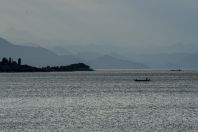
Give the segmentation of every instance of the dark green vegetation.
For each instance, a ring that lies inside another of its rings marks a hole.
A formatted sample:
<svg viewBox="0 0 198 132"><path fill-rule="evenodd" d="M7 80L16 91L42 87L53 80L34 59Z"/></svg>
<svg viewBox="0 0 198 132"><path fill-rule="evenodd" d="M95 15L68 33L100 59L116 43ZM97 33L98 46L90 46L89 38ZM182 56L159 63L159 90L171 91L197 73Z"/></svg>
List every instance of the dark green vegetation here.
<svg viewBox="0 0 198 132"><path fill-rule="evenodd" d="M83 63L72 64L67 66L60 66L50 67L50 66L39 68L27 65L21 65L21 58L18 59L18 62L15 61L11 58L8 59L4 57L0 63L0 72L55 72L59 71L57 72L66 71L93 71L93 69L92 69L87 65Z"/></svg>

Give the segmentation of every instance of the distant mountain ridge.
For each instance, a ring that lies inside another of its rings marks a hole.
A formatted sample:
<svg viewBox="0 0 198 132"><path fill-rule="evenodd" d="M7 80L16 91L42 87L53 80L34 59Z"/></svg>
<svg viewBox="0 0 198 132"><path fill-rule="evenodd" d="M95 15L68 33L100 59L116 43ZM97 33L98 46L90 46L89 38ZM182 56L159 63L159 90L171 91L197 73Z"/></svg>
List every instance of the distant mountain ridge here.
<svg viewBox="0 0 198 132"><path fill-rule="evenodd" d="M104 56L97 58L87 63L90 65L95 68L102 69L133 69L131 68L136 69L145 69L149 67L145 65L137 62L127 61L129 60L124 60L112 57L113 56L108 55L104 55Z"/></svg>
<svg viewBox="0 0 198 132"><path fill-rule="evenodd" d="M0 37L0 46L2 47L3 46L7 46L5 47L9 46L12 46L12 43L3 38Z"/></svg>
<svg viewBox="0 0 198 132"><path fill-rule="evenodd" d="M51 51L41 47L33 47L29 46L15 45L8 41L2 38L0 38L0 57L6 57L19 58L23 58L23 63L32 65L37 66L41 66L52 65L50 66L57 65L66 65L74 63L79 63L77 62L83 61L72 55L64 56L59 56L54 53Z"/></svg>
<svg viewBox="0 0 198 132"><path fill-rule="evenodd" d="M84 63L88 64L92 67L94 68L105 69L135 69L146 68L148 67L144 65L136 62L119 59L108 55L98 57L93 59L94 60L84 58L81 55L83 54L75 55L69 55L71 54L63 55L58 55L51 51L47 49L41 47L35 46L34 47L30 46L19 45L15 45L5 39L1 38L0 39L0 58L5 57L20 58L24 59L22 60L23 64L28 64L34 66L45 66L68 65L74 63Z"/></svg>
<svg viewBox="0 0 198 132"><path fill-rule="evenodd" d="M174 53L168 54L162 53L164 54L154 54L140 55L133 58L131 59L136 60L137 60L141 63L145 63L146 64L150 67L156 69L156 68L169 69L175 68L178 69L178 68L185 69L198 69L198 63L197 59L198 57L198 53Z"/></svg>
<svg viewBox="0 0 198 132"><path fill-rule="evenodd" d="M87 64L96 69L140 69L151 68L156 69L160 68L165 69L172 69L176 68L187 69L198 69L198 62L197 60L198 56L198 52L190 53L172 53L144 54L135 55L132 51L131 54L125 55L114 53L105 54L103 53L92 51L85 51L75 53L77 54L72 54L72 51L69 49L67 49L68 53L63 54L64 52L60 53L63 55L58 55L52 51L42 47L36 46L16 45L3 38L0 38L0 59L4 57L11 57L15 59L22 58L22 64L28 64L34 66L40 66L38 67L46 66L67 65L75 63L83 63Z"/></svg>

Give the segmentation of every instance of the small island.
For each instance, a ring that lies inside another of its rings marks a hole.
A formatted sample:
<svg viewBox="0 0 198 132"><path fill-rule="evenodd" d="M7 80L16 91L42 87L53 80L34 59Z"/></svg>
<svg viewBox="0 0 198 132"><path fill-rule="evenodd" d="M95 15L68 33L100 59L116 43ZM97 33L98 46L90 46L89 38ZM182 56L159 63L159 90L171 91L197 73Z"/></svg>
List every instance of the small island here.
<svg viewBox="0 0 198 132"><path fill-rule="evenodd" d="M89 68L91 67L83 63L72 64L67 66L52 66L54 67L48 66L40 68L32 66L26 65L22 65L21 62L22 62L20 57L17 62L12 59L13 58L8 58L8 60L5 56L0 62L0 72L59 72L76 71L93 71L93 69Z"/></svg>

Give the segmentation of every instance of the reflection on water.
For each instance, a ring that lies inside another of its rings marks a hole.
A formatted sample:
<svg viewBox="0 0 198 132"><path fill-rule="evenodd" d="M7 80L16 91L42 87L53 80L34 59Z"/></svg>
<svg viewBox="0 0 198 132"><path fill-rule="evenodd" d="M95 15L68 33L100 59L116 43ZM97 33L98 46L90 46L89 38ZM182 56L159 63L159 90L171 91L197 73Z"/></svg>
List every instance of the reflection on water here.
<svg viewBox="0 0 198 132"><path fill-rule="evenodd" d="M198 131L198 71L184 71L180 72L162 71L107 71L85 72L57 73L12 73L8 74L0 73L0 130L9 131L74 131L82 131L86 132L99 131L112 131L116 132L127 131ZM149 77L153 81L147 82L136 82L132 79L139 78L144 78Z"/></svg>

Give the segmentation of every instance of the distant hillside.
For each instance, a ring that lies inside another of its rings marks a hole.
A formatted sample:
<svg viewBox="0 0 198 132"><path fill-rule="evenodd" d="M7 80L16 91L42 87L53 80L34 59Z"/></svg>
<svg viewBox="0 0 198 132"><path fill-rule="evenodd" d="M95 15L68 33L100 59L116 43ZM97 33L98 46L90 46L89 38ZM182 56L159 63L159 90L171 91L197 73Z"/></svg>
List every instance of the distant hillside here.
<svg viewBox="0 0 198 132"><path fill-rule="evenodd" d="M80 52L75 55L82 59L86 61L91 61L96 59L104 55L96 52Z"/></svg>
<svg viewBox="0 0 198 132"><path fill-rule="evenodd" d="M78 53L74 55L70 54L73 52L72 51L71 49L67 49L70 53L65 53L65 55L58 55L51 51L47 49L37 46L31 46L17 45L13 44L5 39L1 38L0 39L0 59L3 57L11 57L15 59L20 58L22 58L22 64L28 64L34 66L46 66L67 65L75 63L80 63L78 62L89 64L91 67L101 69L130 69L153 68L163 68L170 69L179 68L184 69L191 68L198 69L198 54L197 52L191 53L167 53L159 54L133 55L132 51L131 54L127 55L120 55L116 53L117 52L108 55L104 55L104 53L100 53L100 50L98 51L99 53L98 53L94 51L81 52L76 52ZM64 50L63 52L60 54L64 54ZM80 47L79 50L80 51Z"/></svg>
<svg viewBox="0 0 198 132"><path fill-rule="evenodd" d="M144 63L153 68L182 68L191 69L189 68L197 69L198 67L198 53L174 53L170 54L159 54L141 55L137 56L132 59L134 60L138 60L140 62Z"/></svg>
<svg viewBox="0 0 198 132"><path fill-rule="evenodd" d="M13 44L5 39L4 39L0 37L0 46L1 48L13 46Z"/></svg>
<svg viewBox="0 0 198 132"><path fill-rule="evenodd" d="M93 51L88 54L77 54L76 56L65 53L67 55L58 55L51 51L42 47L34 46L15 45L8 41L2 38L0 38L0 58L5 57L19 58L23 58L22 62L23 64L27 64L35 66L44 66L51 65L49 66L62 65L68 65L74 63L80 63L78 62L87 63L94 67L92 68L107 69L124 69L139 68L137 69L143 68L147 68L145 65L138 63L130 61L119 59L107 55L100 57L96 57L101 55L99 54L95 55L97 56L93 56Z"/></svg>
<svg viewBox="0 0 198 132"><path fill-rule="evenodd" d="M23 58L22 62L26 64L28 64L36 66L56 65L68 65L68 64L81 62L81 60L71 55L59 56L52 52L46 49L41 47L37 47L25 46L15 45L8 41L2 38L0 38L0 58L5 57L19 58L19 57Z"/></svg>
<svg viewBox="0 0 198 132"><path fill-rule="evenodd" d="M98 58L94 60L88 62L88 64L92 66L93 68L104 69L141 69L148 68L147 66L140 63L130 61L126 60L124 60L116 58L113 57L108 55L104 55L104 56Z"/></svg>
<svg viewBox="0 0 198 132"><path fill-rule="evenodd" d="M117 69L116 63L114 64L108 64L109 61L105 62L105 64L97 64L100 60L94 61L98 59L107 54L115 59L123 60L127 60L131 62L137 62L145 65L151 68L157 69L161 68L166 69L182 68L189 69L193 68L194 69L198 69L198 60L197 62L198 54L198 44L196 43L192 43L190 44L177 44L170 46L165 46L163 47L157 46L150 49L149 50L144 47L138 50L137 49L136 47L127 49L126 46L124 50L124 48L116 47L112 47L104 45L89 45L82 46L84 45L78 45L70 46L66 45L65 48L68 50L72 50L78 58L85 60L86 64L88 62L92 63L97 67L101 67L101 68L106 67L108 67L103 65L108 65L113 68L116 67ZM122 69L128 68L127 63L126 65L122 65L118 63L118 67L122 67Z"/></svg>

